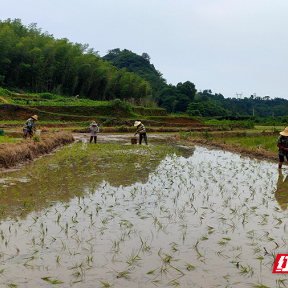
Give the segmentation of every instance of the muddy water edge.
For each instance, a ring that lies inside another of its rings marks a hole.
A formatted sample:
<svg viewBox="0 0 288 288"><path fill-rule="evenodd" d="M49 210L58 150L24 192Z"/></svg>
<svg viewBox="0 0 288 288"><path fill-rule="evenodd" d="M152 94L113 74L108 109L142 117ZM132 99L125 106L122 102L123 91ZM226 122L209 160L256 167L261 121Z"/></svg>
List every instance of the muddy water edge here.
<svg viewBox="0 0 288 288"><path fill-rule="evenodd" d="M288 170L278 171L275 163L250 159L233 153L196 146L171 145L172 140L164 135L149 135L149 145L130 145L128 135L100 135L98 144L89 144L86 137L75 135L76 143L69 145L53 154L41 158L29 165L15 171L0 173L0 284L9 287L50 287L53 283L61 287L165 287L169 286L192 287L286 287L286 274L271 274L276 253L287 253L287 241Z"/></svg>

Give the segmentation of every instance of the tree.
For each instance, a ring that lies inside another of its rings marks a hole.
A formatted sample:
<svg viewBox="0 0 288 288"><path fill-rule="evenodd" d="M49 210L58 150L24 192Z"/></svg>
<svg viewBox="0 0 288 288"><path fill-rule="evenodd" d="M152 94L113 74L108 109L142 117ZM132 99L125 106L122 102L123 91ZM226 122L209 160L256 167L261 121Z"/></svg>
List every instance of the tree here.
<svg viewBox="0 0 288 288"><path fill-rule="evenodd" d="M188 96L191 102L193 102L195 98L195 97L197 91L195 87L195 84L189 81L187 81L182 84L180 81L177 85L177 89L181 92L180 93Z"/></svg>
<svg viewBox="0 0 288 288"><path fill-rule="evenodd" d="M146 52L142 53L142 57L150 63L150 59L151 59L149 55L147 54L149 53L144 53Z"/></svg>

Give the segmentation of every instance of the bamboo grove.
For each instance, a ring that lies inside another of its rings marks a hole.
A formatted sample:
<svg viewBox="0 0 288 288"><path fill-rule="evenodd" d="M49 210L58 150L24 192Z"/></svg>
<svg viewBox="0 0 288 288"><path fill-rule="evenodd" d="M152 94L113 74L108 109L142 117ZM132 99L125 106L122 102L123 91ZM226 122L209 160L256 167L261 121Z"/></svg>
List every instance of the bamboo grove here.
<svg viewBox="0 0 288 288"><path fill-rule="evenodd" d="M119 69L108 62L103 60L93 48L89 48L88 44L72 43L67 38L59 39L55 39L52 35L47 32L42 32L35 23L25 26L22 24L20 19L8 20L0 21L0 86L11 88L11 87L37 93L46 92L70 96L74 95L78 95L95 100L99 100L104 101L118 98L122 100L129 98L133 95L134 100L147 99L152 95L152 90L150 84L142 78L134 73L127 72L125 68Z"/></svg>

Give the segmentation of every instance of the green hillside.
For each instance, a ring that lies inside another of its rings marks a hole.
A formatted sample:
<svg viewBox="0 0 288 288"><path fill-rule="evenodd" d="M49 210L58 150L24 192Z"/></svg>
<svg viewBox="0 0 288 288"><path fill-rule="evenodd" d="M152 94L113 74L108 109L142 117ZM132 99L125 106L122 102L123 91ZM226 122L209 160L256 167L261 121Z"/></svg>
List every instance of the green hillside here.
<svg viewBox="0 0 288 288"><path fill-rule="evenodd" d="M126 49L125 48L122 52L119 48L115 48L117 49L110 50L108 54L103 57L103 60L109 61L113 65L120 69L125 68L126 71L135 73L147 81L151 85L154 98L159 98L160 93L162 89L163 89L167 86L166 79L162 78L162 73L155 68L153 64L150 63L150 57L147 53L143 53L141 56L134 53Z"/></svg>
<svg viewBox="0 0 288 288"><path fill-rule="evenodd" d="M167 83L161 72L155 68L151 61L149 54L145 52L141 56L126 49L122 50L118 48L110 50L102 59L95 50L86 44L73 43L66 39L56 39L47 32L42 32L35 23L26 26L22 24L20 19L0 20L0 86L5 93L5 89L15 93L11 97L12 104L27 105L43 105L43 99L64 103L68 106L79 105L78 100L83 104L86 100L103 101L112 101L116 99L129 103L133 106L152 108L160 107L166 110L168 114L172 114L223 119L233 119L241 117L286 117L288 109L288 102L286 99L252 96L244 99L226 98L220 93L213 94L210 89L197 92L195 84L189 80L172 85ZM0 103L5 103L5 97L0 94ZM149 111L141 109L145 115L152 115ZM32 94L41 95L41 101ZM281 118L276 121L287 121Z"/></svg>
<svg viewBox="0 0 288 288"><path fill-rule="evenodd" d="M194 83L187 81L183 83L180 82L175 86L171 84L168 85L161 72L155 68L153 64L150 63L150 57L148 53L144 53L140 56L126 49L122 50L122 51L118 48L110 50L108 54L103 57L103 59L108 61L119 69L125 69L138 75L147 81L152 88L152 97L159 106L166 109L169 113L182 112L186 112L189 104L194 101L196 90Z"/></svg>
<svg viewBox="0 0 288 288"><path fill-rule="evenodd" d="M0 86L19 92L23 91L33 93L48 92L54 94L70 96L75 95L95 100L106 101L112 100L117 98L121 99L133 98L137 100L150 97L152 92L149 83L135 73L126 72L126 69L118 69L107 61L103 61L96 51L92 48L89 48L87 44L73 43L66 39L56 39L47 32L42 32L35 23L27 27L22 24L20 19L8 19L4 21L0 21Z"/></svg>

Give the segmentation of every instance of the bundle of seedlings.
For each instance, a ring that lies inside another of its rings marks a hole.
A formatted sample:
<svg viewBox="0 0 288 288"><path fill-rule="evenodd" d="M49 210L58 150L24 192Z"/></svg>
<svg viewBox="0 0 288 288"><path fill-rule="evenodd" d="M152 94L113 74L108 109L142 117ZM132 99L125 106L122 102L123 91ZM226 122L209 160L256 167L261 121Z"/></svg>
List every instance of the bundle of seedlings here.
<svg viewBox="0 0 288 288"><path fill-rule="evenodd" d="M42 155L47 154L54 150L56 148L73 142L74 140L72 134L64 131L55 134L51 133L46 133L41 137L37 135L32 139L21 142L15 143L4 143L0 144L0 168L8 168L22 162L33 159Z"/></svg>

